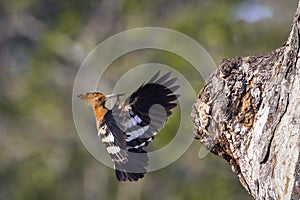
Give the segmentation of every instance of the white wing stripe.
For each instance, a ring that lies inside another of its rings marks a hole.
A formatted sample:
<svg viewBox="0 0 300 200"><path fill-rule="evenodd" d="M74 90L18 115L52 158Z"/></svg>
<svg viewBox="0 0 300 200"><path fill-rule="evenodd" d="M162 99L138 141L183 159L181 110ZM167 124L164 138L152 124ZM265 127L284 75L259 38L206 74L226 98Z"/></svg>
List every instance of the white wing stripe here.
<svg viewBox="0 0 300 200"><path fill-rule="evenodd" d="M139 145L134 146L135 150L136 149L140 147L142 147L147 143L145 142L144 142Z"/></svg>
<svg viewBox="0 0 300 200"><path fill-rule="evenodd" d="M126 126L127 128L131 128L132 126L136 126L137 124L137 120L136 122L135 118L130 117L130 120L127 121Z"/></svg>
<svg viewBox="0 0 300 200"><path fill-rule="evenodd" d="M108 153L113 154L118 154L116 153L120 152L120 148L117 146L111 146L107 147L107 149Z"/></svg>
<svg viewBox="0 0 300 200"><path fill-rule="evenodd" d="M102 142L114 142L114 138L112 134L113 133L109 133L107 137L102 138Z"/></svg>
<svg viewBox="0 0 300 200"><path fill-rule="evenodd" d="M105 125L101 127L100 127L98 131L98 137L100 137L100 135L105 135L106 134L106 130L107 126Z"/></svg>
<svg viewBox="0 0 300 200"><path fill-rule="evenodd" d="M135 115L134 118L136 122L137 120L137 123L141 123L143 121L137 116L139 115Z"/></svg>
<svg viewBox="0 0 300 200"><path fill-rule="evenodd" d="M126 122L125 126L128 128L130 128L137 125L137 124L142 122L142 121L136 114L134 117L130 117L130 119Z"/></svg>
<svg viewBox="0 0 300 200"><path fill-rule="evenodd" d="M126 133L126 135L130 135L126 140L126 142L128 142L134 139L139 137L145 133L149 128L149 125L142 127L139 129Z"/></svg>

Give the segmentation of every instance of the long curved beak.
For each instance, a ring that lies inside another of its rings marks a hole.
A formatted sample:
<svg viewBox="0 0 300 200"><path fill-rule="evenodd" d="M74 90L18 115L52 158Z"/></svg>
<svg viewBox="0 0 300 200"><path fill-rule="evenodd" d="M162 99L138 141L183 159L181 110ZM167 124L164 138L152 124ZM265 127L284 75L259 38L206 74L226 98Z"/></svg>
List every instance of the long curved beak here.
<svg viewBox="0 0 300 200"><path fill-rule="evenodd" d="M124 94L126 93L120 93L118 94L114 94L106 95L106 99L117 97L126 95Z"/></svg>

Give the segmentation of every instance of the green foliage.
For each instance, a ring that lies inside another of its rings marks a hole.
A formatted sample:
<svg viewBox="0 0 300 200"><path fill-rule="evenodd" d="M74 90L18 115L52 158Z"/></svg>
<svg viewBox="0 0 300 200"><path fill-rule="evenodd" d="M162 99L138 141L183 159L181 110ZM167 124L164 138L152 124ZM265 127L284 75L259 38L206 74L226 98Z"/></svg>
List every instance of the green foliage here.
<svg viewBox="0 0 300 200"><path fill-rule="evenodd" d="M40 153L34 153L28 157L24 160L20 162L12 164L1 176L6 182L10 186L9 189L11 193L8 197L11 199L21 200L26 199L33 199L31 200L40 199L53 199L53 193L55 190L55 184L56 182L55 177L45 163L46 161L45 156Z"/></svg>

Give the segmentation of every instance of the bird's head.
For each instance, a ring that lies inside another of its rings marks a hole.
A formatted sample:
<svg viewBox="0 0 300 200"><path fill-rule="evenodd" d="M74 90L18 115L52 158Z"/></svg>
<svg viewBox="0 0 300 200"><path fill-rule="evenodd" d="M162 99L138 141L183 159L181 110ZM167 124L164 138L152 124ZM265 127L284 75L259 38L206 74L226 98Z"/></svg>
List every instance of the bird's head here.
<svg viewBox="0 0 300 200"><path fill-rule="evenodd" d="M124 95L123 93L121 94L117 94L105 95L99 92L93 92L91 93L87 93L78 95L79 98L90 105L90 106L94 108L100 106L104 106L106 101L111 98L116 97L118 97Z"/></svg>

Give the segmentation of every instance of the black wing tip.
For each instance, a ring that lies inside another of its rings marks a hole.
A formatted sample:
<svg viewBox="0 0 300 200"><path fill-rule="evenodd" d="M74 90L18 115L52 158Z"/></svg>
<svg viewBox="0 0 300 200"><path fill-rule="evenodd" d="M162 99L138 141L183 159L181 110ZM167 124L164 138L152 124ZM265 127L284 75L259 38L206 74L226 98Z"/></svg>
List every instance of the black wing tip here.
<svg viewBox="0 0 300 200"><path fill-rule="evenodd" d="M154 82L158 84L164 85L164 82L168 80L170 78L172 71L170 71L168 72L163 75L157 80Z"/></svg>
<svg viewBox="0 0 300 200"><path fill-rule="evenodd" d="M151 83L155 81L159 76L161 71L160 70L147 82L150 83Z"/></svg>
<svg viewBox="0 0 300 200"><path fill-rule="evenodd" d="M173 93L177 91L180 87L179 85L174 85L176 86L169 87L167 88L173 92Z"/></svg>
<svg viewBox="0 0 300 200"><path fill-rule="evenodd" d="M172 78L168 80L165 80L167 81L163 83L164 86L168 88L169 87L173 85L178 79L179 78L176 77Z"/></svg>
<svg viewBox="0 0 300 200"><path fill-rule="evenodd" d="M168 81L166 80L170 81L172 80L173 81L175 82L177 79L177 77L173 78L170 80L167 79L169 79L172 73L172 71L169 71L164 74L160 76L161 72L161 70L160 70L158 71L157 71L153 77L147 82L150 83L157 83L161 84L165 81Z"/></svg>

